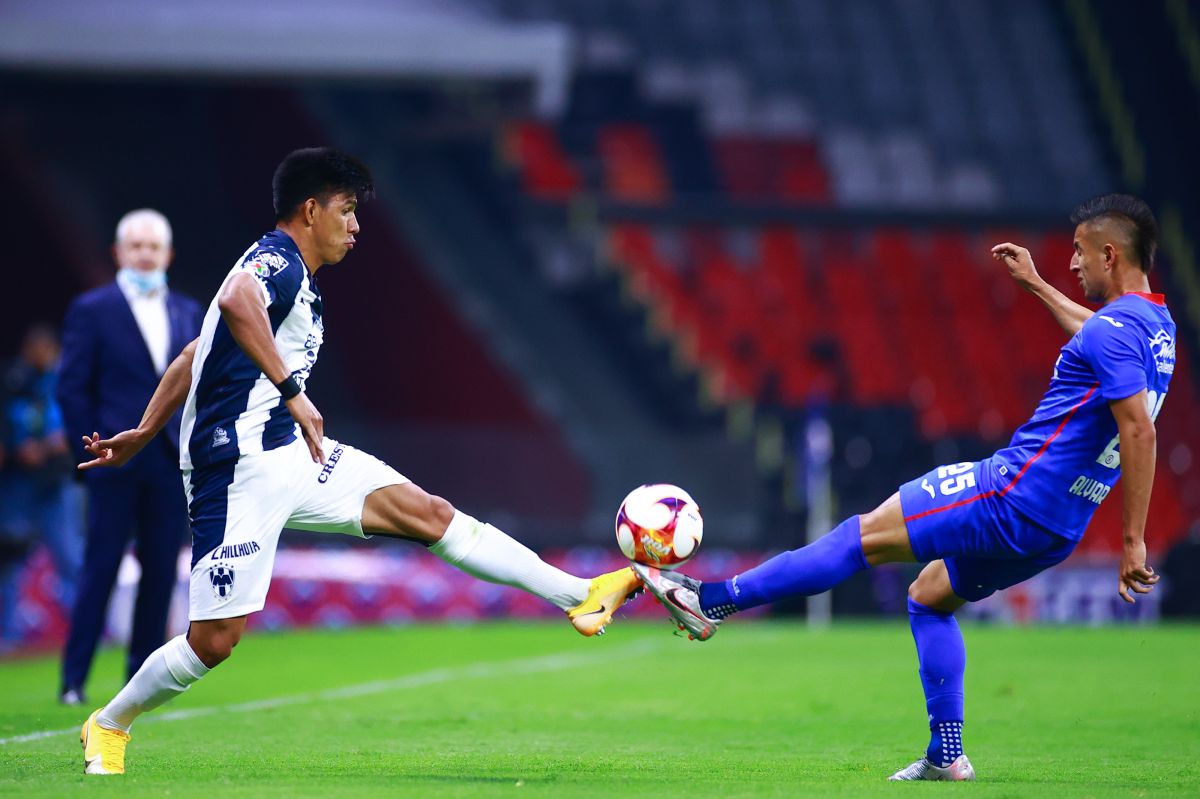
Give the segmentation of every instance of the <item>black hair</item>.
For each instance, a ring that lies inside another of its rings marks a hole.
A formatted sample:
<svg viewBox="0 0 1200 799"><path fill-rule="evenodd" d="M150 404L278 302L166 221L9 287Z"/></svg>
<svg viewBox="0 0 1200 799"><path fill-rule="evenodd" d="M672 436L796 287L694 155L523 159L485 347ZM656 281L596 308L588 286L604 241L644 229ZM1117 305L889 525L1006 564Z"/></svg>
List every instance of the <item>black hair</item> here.
<svg viewBox="0 0 1200 799"><path fill-rule="evenodd" d="M315 198L323 204L331 197L339 193L354 193L360 201L368 199L374 192L373 179L367 167L358 159L329 147L317 147L296 150L287 155L276 169L272 181L273 203L277 223L290 219L308 198Z"/></svg>
<svg viewBox="0 0 1200 799"><path fill-rule="evenodd" d="M1108 194L1089 199L1075 208L1070 217L1073 224L1077 225L1097 219L1114 219L1125 223L1128 229L1131 245L1143 272L1149 273L1153 267L1158 244L1159 230L1154 214L1146 203L1140 198L1125 194Z"/></svg>

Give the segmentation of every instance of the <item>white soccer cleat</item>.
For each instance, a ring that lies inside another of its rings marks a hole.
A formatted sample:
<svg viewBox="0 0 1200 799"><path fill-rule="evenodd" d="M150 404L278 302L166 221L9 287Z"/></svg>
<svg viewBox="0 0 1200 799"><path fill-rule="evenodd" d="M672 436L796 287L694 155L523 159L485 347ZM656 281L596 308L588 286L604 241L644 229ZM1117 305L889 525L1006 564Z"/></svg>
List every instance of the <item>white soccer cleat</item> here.
<svg viewBox="0 0 1200 799"><path fill-rule="evenodd" d="M662 570L635 562L631 565L646 587L667 610L675 620L680 629L686 631L693 640L706 641L716 633L720 620L707 617L701 609L699 595L700 581L679 573Z"/></svg>
<svg viewBox="0 0 1200 799"><path fill-rule="evenodd" d="M936 766L925 757L898 771L887 779L891 781L972 781L976 779L976 774L967 756L963 754L954 760L949 766L944 768Z"/></svg>

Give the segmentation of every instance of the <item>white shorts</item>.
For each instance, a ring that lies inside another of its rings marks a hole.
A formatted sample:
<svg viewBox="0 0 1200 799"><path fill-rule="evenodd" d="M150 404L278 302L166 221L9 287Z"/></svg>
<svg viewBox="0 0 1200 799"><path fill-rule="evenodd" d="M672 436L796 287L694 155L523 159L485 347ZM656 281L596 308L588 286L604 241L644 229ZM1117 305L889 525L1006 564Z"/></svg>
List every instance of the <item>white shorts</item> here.
<svg viewBox="0 0 1200 799"><path fill-rule="evenodd" d="M306 444L300 439L278 449L243 457L237 461L183 472L192 529L192 567L190 583L189 619L193 621L232 618L261 610L265 604L280 532L284 526L297 529L347 534L365 538L360 521L366 496L380 488L410 481L376 457L326 437L323 442L326 464L314 463Z"/></svg>

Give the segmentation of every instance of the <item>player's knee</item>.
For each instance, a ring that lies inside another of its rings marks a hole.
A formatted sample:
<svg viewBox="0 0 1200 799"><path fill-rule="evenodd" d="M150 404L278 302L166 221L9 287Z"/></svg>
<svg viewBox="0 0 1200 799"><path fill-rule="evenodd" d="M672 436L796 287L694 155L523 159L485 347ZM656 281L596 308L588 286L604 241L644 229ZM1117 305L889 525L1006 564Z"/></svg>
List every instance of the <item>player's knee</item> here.
<svg viewBox="0 0 1200 799"><path fill-rule="evenodd" d="M908 589L908 597L915 602L924 606L933 608L937 606L941 599L936 580L932 578L927 569L923 569L921 573L913 580Z"/></svg>
<svg viewBox="0 0 1200 799"><path fill-rule="evenodd" d="M945 567L941 562L937 561L925 567L909 586L908 595L913 602L934 610L947 613L952 613L965 602L955 595Z"/></svg>
<svg viewBox="0 0 1200 799"><path fill-rule="evenodd" d="M240 641L241 634L240 630L226 629L205 630L198 634L190 634L188 640L189 644L203 664L211 669L228 659L231 655L233 650Z"/></svg>
<svg viewBox="0 0 1200 799"><path fill-rule="evenodd" d="M428 511L430 520L435 528L439 530L445 530L449 525L455 514L455 509L451 503L443 498L435 495L429 494L428 499L429 506Z"/></svg>

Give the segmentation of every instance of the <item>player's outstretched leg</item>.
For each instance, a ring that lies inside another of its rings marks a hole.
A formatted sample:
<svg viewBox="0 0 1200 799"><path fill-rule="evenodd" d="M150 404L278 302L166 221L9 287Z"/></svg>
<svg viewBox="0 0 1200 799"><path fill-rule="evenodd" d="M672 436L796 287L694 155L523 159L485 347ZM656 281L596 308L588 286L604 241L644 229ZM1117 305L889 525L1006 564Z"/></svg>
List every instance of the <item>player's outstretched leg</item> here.
<svg viewBox="0 0 1200 799"><path fill-rule="evenodd" d="M709 640L722 620L736 612L794 596L822 593L857 572L869 567L864 551L861 526L863 517L852 516L822 538L802 548L782 553L749 570L724 581L702 583L686 576L635 564L635 568L648 588L673 616L678 624L697 640Z"/></svg>
<svg viewBox="0 0 1200 799"><path fill-rule="evenodd" d="M492 525L483 523L456 509L444 499L428 494L410 482L380 489L368 495L364 505L362 524L364 530L415 539L428 543L431 552L446 562L480 579L519 588L547 600L567 613L569 620L581 634L589 636L601 633L619 607L638 593L642 586L641 581L628 567L589 580L571 575L543 561L536 553Z"/></svg>
<svg viewBox="0 0 1200 799"><path fill-rule="evenodd" d="M963 637L953 613L965 601L953 594L944 562L940 560L928 564L909 590L908 611L919 662L919 672L925 696L931 736L925 755L917 761L893 774L889 779L895 781L929 780L946 781L975 780L975 771L963 751L962 732L964 713L964 678L966 658Z"/></svg>
<svg viewBox="0 0 1200 799"><path fill-rule="evenodd" d="M483 523L460 511L455 511L441 538L429 550L448 563L480 579L526 590L550 602L566 612L574 627L582 634L588 636L602 633L617 609L641 589L641 581L627 567L589 580L569 574L543 561L536 553L492 525Z"/></svg>
<svg viewBox="0 0 1200 799"><path fill-rule="evenodd" d="M152 653L129 681L108 704L92 713L81 728L81 742L84 750L85 774L124 774L124 759L126 746L130 738L129 730L135 719L143 713L158 707L182 693L228 657L244 630L245 616L232 619L193 622L187 636L177 636Z"/></svg>
<svg viewBox="0 0 1200 799"><path fill-rule="evenodd" d="M792 597L820 594L872 565L914 560L898 492L868 514L848 518L822 538L802 548L783 553L728 580L702 583L675 572L665 572L652 568L635 566L646 586L666 608L680 626L698 640L711 638L721 621L735 612Z"/></svg>

